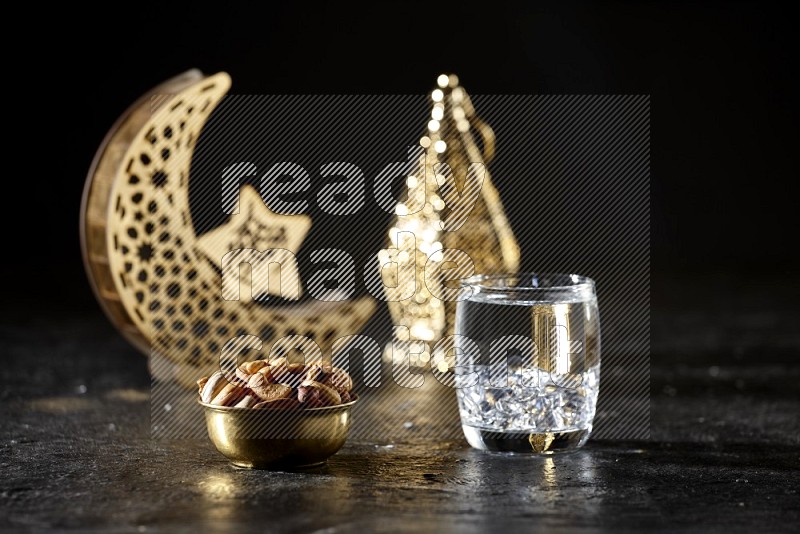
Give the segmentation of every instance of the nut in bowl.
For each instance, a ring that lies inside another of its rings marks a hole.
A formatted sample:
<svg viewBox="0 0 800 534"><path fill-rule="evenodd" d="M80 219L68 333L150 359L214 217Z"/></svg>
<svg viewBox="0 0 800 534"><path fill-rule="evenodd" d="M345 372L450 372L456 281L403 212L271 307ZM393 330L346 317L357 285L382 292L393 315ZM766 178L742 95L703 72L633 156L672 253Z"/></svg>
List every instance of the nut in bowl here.
<svg viewBox="0 0 800 534"><path fill-rule="evenodd" d="M237 368L235 377L227 378L220 371L198 381L200 403L204 410L209 437L217 449L236 466L250 468L308 468L321 465L344 445L349 431L352 407L356 401L352 380L346 371L325 364L291 364L284 357L268 360L259 360L243 363Z"/></svg>

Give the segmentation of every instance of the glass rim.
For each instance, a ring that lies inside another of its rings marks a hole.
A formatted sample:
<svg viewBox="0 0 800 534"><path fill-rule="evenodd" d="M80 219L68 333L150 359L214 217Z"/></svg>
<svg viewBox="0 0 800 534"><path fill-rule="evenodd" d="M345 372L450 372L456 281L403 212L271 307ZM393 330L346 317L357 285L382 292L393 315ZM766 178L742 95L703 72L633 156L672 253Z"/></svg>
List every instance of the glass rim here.
<svg viewBox="0 0 800 534"><path fill-rule="evenodd" d="M547 272L517 272L482 274L475 275L461 280L459 285L463 288L474 288L482 292L500 292L505 293L547 291L574 291L579 292L589 290L594 292L595 282L592 278L581 275L569 273ZM526 284L516 285L504 284L500 285L486 283L493 281L509 280L510 279L517 279L530 280ZM549 283L539 284L538 279L554 279L570 281L568 283L547 284Z"/></svg>

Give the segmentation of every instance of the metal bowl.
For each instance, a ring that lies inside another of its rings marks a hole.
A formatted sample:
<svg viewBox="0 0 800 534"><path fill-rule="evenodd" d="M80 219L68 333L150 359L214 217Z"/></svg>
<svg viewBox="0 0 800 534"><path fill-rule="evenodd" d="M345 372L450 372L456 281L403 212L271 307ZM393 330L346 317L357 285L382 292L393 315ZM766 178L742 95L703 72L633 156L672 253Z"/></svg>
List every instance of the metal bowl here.
<svg viewBox="0 0 800 534"><path fill-rule="evenodd" d="M237 467L262 469L273 468L309 468L321 465L344 445L348 434L351 418L351 409L357 400L335 406L301 410L274 408L261 409L224 407L198 402L204 409L209 437L219 452L228 458Z"/></svg>

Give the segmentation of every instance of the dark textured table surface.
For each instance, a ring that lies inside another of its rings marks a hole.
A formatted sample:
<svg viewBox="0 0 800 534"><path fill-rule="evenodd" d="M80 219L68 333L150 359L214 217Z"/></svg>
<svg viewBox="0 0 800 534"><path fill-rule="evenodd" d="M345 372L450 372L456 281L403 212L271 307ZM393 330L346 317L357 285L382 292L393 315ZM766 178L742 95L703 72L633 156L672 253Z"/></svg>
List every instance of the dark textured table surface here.
<svg viewBox="0 0 800 534"><path fill-rule="evenodd" d="M0 528L16 530L52 528L112 531L237 530L242 526L277 532L400 531L604 530L679 529L723 531L793 531L800 523L800 310L796 305L800 292L777 281L737 283L733 292L727 280L696 280L662 290L653 285L651 440L638 442L590 442L581 452L549 458L502 458L469 449L465 442L348 443L324 468L311 472L236 471L205 441L150 440L149 379L145 359L126 346L98 312L51 308L45 316L5 315L1 332L3 360L0 425Z"/></svg>

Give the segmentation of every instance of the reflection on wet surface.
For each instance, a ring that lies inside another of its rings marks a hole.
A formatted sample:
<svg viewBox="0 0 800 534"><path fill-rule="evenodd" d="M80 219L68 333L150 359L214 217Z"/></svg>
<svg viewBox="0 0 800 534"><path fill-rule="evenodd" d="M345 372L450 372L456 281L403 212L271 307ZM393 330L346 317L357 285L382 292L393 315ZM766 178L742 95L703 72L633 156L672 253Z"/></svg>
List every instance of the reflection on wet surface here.
<svg viewBox="0 0 800 534"><path fill-rule="evenodd" d="M98 404L97 402L85 397L51 397L47 398L43 398L30 401L28 405L32 411L56 414L63 414L89 410L95 408Z"/></svg>
<svg viewBox="0 0 800 534"><path fill-rule="evenodd" d="M105 394L105 398L112 400L116 400L128 402L146 402L150 400L150 392L146 390L128 389L115 389L110 391Z"/></svg>
<svg viewBox="0 0 800 534"><path fill-rule="evenodd" d="M96 396L86 395L86 386L80 386L78 390L79 396L67 396L47 397L30 400L26 405L34 412L57 414L63 414L102 409L105 405L116 402L139 403L148 401L150 397L149 391L129 388L114 389L105 393L102 400Z"/></svg>

